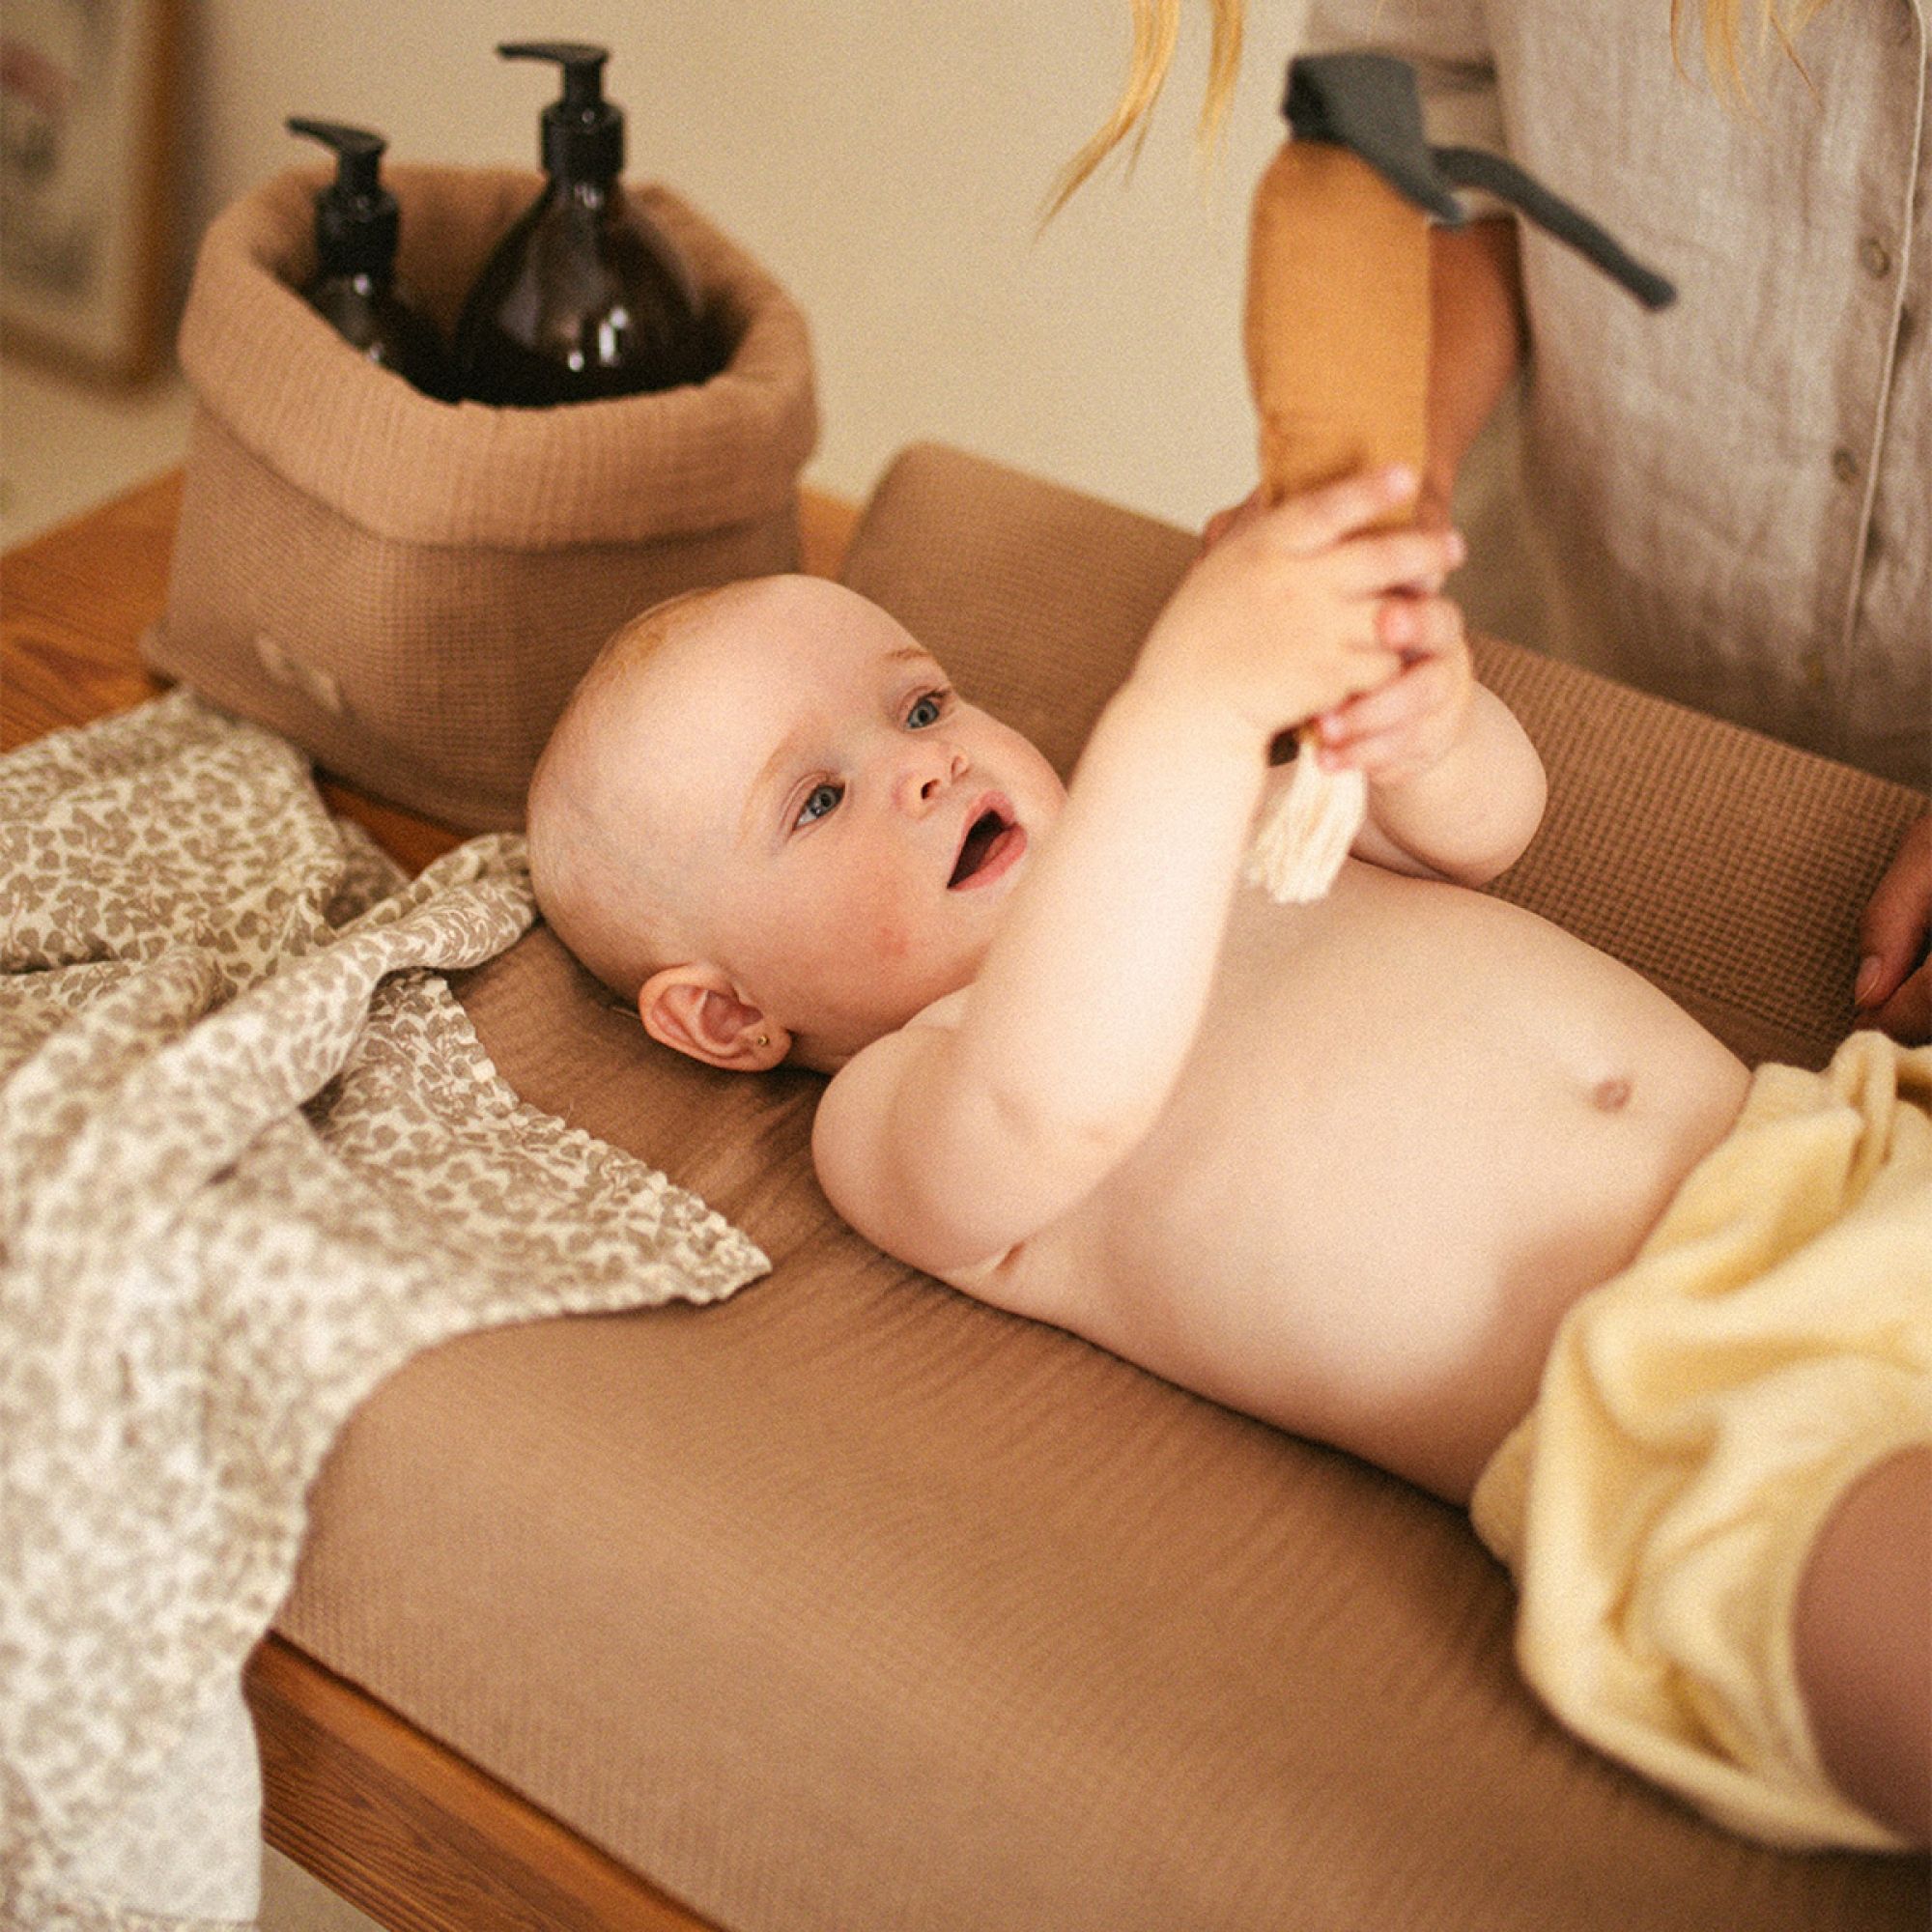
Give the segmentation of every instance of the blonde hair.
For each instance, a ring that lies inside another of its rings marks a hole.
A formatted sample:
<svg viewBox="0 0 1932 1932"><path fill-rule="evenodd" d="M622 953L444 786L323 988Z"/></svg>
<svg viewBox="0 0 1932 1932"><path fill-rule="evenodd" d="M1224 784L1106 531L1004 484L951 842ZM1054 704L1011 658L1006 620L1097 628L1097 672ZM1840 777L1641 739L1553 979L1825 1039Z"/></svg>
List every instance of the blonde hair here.
<svg viewBox="0 0 1932 1932"><path fill-rule="evenodd" d="M1741 18L1745 10L1744 0L1701 0L1702 37L1707 69L1721 91L1747 105L1749 96L1741 45ZM1758 0L1754 58L1761 56L1767 43L1774 38L1809 86L1809 77L1797 51L1796 40L1828 0L1796 0L1782 7L1777 0ZM1682 70L1681 32L1687 0L1670 0L1670 30L1673 54Z"/></svg>
<svg viewBox="0 0 1932 1932"><path fill-rule="evenodd" d="M1179 35L1180 0L1132 0L1132 43L1127 79L1120 99L1109 118L1065 168L1045 211L1050 219L1130 133L1135 134L1134 155L1138 154L1172 61ZM1227 117L1238 72L1244 28L1244 0L1208 0L1211 18L1208 82L1197 131L1197 143L1206 151L1215 145Z"/></svg>
<svg viewBox="0 0 1932 1932"><path fill-rule="evenodd" d="M1132 0L1132 42L1127 77L1119 101L1106 122L1066 164L1048 202L1047 219L1056 213L1131 133L1137 155L1171 65L1178 39L1181 0ZM1683 68L1681 41L1685 14L1690 6L1700 9L1706 64L1721 91L1747 104L1748 96L1740 22L1749 0L1670 0L1669 28L1673 55ZM1238 72L1244 27L1244 0L1207 0L1211 18L1209 71L1197 137L1203 149L1211 149L1225 124ZM1758 52L1773 38L1803 73L1795 41L1829 0L1756 0Z"/></svg>

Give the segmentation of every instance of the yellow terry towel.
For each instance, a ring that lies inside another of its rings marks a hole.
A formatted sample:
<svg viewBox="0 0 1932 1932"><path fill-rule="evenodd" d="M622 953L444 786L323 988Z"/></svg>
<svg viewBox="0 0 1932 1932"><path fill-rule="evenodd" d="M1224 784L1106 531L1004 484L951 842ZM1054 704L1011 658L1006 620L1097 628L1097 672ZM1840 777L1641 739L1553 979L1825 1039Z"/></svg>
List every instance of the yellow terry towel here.
<svg viewBox="0 0 1932 1932"><path fill-rule="evenodd" d="M1480 1535L1515 1574L1521 1596L1517 1653L1525 1675L1559 1718L1588 1740L1742 1833L1778 1845L1890 1849L1898 1841L1836 1794L1819 1767L1794 1672L1792 1614L1806 1557L1834 1504L1861 1474L1903 1447L1932 1440L1932 1048L1905 1049L1873 1033L1849 1038L1824 1073L1761 1066L1734 1130L1690 1174L1631 1267L1576 1305L1559 1330L1535 1406L1485 1469L1470 1506Z"/></svg>

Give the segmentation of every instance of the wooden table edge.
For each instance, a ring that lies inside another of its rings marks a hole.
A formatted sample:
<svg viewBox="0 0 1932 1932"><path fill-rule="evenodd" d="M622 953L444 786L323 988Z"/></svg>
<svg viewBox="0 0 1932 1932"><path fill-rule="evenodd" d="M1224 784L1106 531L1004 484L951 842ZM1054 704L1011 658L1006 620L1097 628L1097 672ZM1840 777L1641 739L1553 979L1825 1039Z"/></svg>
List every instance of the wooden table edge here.
<svg viewBox="0 0 1932 1932"><path fill-rule="evenodd" d="M716 1928L638 1873L273 1631L257 1646L244 1674L244 1689L260 1740L264 1784L264 1836L270 1844L390 1932L719 1932Z"/></svg>

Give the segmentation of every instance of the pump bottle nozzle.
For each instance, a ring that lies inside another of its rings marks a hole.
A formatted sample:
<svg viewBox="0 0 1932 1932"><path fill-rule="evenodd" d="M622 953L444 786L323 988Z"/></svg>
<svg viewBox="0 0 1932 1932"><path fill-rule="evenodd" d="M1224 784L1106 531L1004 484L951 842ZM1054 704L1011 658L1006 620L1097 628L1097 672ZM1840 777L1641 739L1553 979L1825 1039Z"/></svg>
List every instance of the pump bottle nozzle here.
<svg viewBox="0 0 1932 1932"><path fill-rule="evenodd" d="M386 145L384 138L365 128L301 117L290 117L285 124L289 131L310 136L331 147L339 157L338 187L356 194L372 196L381 192L378 177L378 164Z"/></svg>
<svg viewBox="0 0 1932 1932"><path fill-rule="evenodd" d="M564 104L575 108L593 107L602 104L602 68L609 57L608 49L591 43L548 42L499 43L496 51L503 58L549 60L562 66L565 81Z"/></svg>
<svg viewBox="0 0 1932 1932"><path fill-rule="evenodd" d="M423 392L440 400L454 399L453 377L440 333L406 293L394 287L393 269L400 233L399 204L380 181L380 163L387 143L372 130L305 117L289 117L287 129L322 142L337 155L337 179L315 196L316 271L302 293L339 333L369 359L399 374Z"/></svg>
<svg viewBox="0 0 1932 1932"><path fill-rule="evenodd" d="M501 58L551 61L562 68L563 92L559 99L545 109L541 121L540 158L547 172L567 180L610 181L621 174L624 163L624 122L621 110L604 99L602 74L609 49L592 43L544 42L502 43L496 49Z"/></svg>
<svg viewBox="0 0 1932 1932"><path fill-rule="evenodd" d="M313 138L329 147L337 156L337 175L334 184L318 195L316 203L316 238L319 261L325 272L354 273L386 273L392 264L399 237L399 215L396 201L380 183L379 166L387 143L370 130L326 121L292 116L285 124L289 131Z"/></svg>

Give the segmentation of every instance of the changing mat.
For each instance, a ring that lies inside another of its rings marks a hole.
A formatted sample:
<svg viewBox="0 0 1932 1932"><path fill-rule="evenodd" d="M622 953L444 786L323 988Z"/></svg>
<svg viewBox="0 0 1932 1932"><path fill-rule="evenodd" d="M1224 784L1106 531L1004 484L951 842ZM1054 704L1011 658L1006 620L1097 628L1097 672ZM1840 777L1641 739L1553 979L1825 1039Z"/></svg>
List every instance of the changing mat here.
<svg viewBox="0 0 1932 1932"><path fill-rule="evenodd" d="M305 1496L337 1430L362 1396L415 1350L467 1330L532 1316L722 1298L767 1267L749 1238L643 1163L523 1104L500 1080L440 976L502 952L534 919L520 839L476 838L408 883L370 840L327 812L293 747L179 692L119 719L37 742L0 763L0 1925L85 1928L231 1926L253 1920L259 1883L259 1773L239 1673L288 1588L303 1529Z"/></svg>

